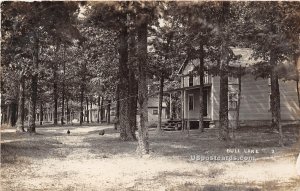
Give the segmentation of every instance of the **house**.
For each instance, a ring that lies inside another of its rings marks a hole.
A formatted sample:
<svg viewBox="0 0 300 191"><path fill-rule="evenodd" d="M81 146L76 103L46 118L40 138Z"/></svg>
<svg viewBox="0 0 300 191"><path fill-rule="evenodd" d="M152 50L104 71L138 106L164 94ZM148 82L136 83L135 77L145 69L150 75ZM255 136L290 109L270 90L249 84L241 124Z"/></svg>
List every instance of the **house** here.
<svg viewBox="0 0 300 191"><path fill-rule="evenodd" d="M158 122L158 113L159 99L156 97L152 97L148 98L148 122L151 124ZM165 102L162 102L162 120L165 120L166 118L166 109L167 107Z"/></svg>
<svg viewBox="0 0 300 191"><path fill-rule="evenodd" d="M256 78L250 73L242 76L241 81L240 120L242 124L251 125L259 125L268 124L271 122L270 101L270 80L261 78ZM199 77L191 74L195 66L199 65L199 60L193 60L190 62L183 64L179 72L181 79L181 87L175 91L181 91L182 113L182 119L185 125L189 126L191 129L198 128L199 122L199 86L200 82ZM219 102L220 80L220 76L213 76L205 72L204 81L204 122L207 127L211 127L218 126L219 120ZM298 103L297 85L294 80L286 81L280 80L279 84L281 96L281 117L283 122L300 122L300 111ZM229 110L229 120L232 121L235 119L236 113L238 86L238 79L233 77L229 77L229 100L228 104ZM242 56L240 63L234 63L237 65L239 64L245 67L251 65L249 50L235 49L234 53Z"/></svg>
<svg viewBox="0 0 300 191"><path fill-rule="evenodd" d="M158 111L159 99L156 97L149 97L148 100L148 120L149 124L153 124L158 122ZM165 102L163 102L162 105L162 120L163 122L166 118L166 109L167 107ZM113 103L111 109L111 120L114 120L116 111L116 107L115 103Z"/></svg>

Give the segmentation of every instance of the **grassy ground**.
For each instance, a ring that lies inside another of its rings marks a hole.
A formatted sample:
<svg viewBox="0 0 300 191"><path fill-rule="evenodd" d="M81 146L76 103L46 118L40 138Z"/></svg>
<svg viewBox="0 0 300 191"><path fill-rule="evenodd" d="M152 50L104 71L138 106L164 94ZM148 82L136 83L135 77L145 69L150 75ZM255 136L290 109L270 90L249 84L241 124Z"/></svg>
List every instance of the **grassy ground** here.
<svg viewBox="0 0 300 191"><path fill-rule="evenodd" d="M38 134L32 135L21 133L15 133L13 129L6 129L1 131L1 187L3 191L10 190L16 191L47 190L53 191L70 190L163 190L173 191L177 190L230 191L235 190L248 191L273 190L271 191L300 190L300 177L296 175L295 162L300 150L300 145L296 143L299 127L284 126L285 141L285 147L278 147L278 134L271 133L266 127L244 128L236 132L236 138L234 142L225 144L217 139L217 129L207 129L204 133L194 130L188 134L184 132L165 132L158 136L154 131L150 131L150 157L139 158L135 153L137 142L121 142L118 137L118 133L110 126L89 125L81 127L55 127L51 126L37 128ZM231 156L238 157L245 156L256 160L240 161L224 161L216 160L204 161L200 159L211 157ZM105 136L98 135L100 129L105 129ZM70 136L66 134L68 128L71 132ZM229 153L227 149L231 149L236 153Z"/></svg>

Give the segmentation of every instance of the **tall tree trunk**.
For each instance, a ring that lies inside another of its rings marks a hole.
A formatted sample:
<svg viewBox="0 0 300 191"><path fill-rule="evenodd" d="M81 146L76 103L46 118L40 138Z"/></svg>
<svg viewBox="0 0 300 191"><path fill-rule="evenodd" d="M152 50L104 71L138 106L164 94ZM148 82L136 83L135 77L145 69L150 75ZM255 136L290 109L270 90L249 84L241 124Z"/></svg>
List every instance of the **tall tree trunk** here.
<svg viewBox="0 0 300 191"><path fill-rule="evenodd" d="M201 42L200 47L200 57L199 74L200 79L199 94L199 128L200 132L203 132L204 130L204 98L203 100L204 94L204 55L204 46Z"/></svg>
<svg viewBox="0 0 300 191"><path fill-rule="evenodd" d="M89 104L88 97L86 97L86 122L89 123Z"/></svg>
<svg viewBox="0 0 300 191"><path fill-rule="evenodd" d="M163 96L164 80L164 74L162 71L160 75L159 91L159 100L158 115L158 122L157 131L159 134L162 130L162 108Z"/></svg>
<svg viewBox="0 0 300 191"><path fill-rule="evenodd" d="M220 61L219 59L220 65L220 90L219 119L220 122L219 127L219 138L222 140L226 141L230 140L229 131L228 109L228 70L229 56L229 52L227 44L227 39L226 34L222 34L222 41L220 53ZM221 30L225 30L225 27L226 21L229 16L230 6L230 2L222 2L222 12L220 15L218 25L220 26Z"/></svg>
<svg viewBox="0 0 300 191"><path fill-rule="evenodd" d="M58 84L57 80L58 76L57 74L59 58L58 59L58 54L60 46L58 42L57 41L56 48L56 56L57 58L53 64L53 91L54 107L54 111L53 115L54 115L53 117L54 125L57 125L58 123Z"/></svg>
<svg viewBox="0 0 300 191"><path fill-rule="evenodd" d="M53 124L56 125L58 124L58 96L57 85L56 78L57 80L57 76L55 73L54 78L54 84L53 88L54 92L53 90L54 98L54 105L53 120Z"/></svg>
<svg viewBox="0 0 300 191"><path fill-rule="evenodd" d="M299 84L299 76L298 79L296 81L296 85L298 100L298 105L300 108L300 97Z"/></svg>
<svg viewBox="0 0 300 191"><path fill-rule="evenodd" d="M20 82L19 93L19 97L18 112L18 116L16 126L17 131L21 132L25 132L24 126L25 112L25 78L26 77L22 76Z"/></svg>
<svg viewBox="0 0 300 191"><path fill-rule="evenodd" d="M100 108L100 123L102 123L102 121L104 118L104 110L103 103L104 105L103 101L104 103L104 99L105 98L101 97Z"/></svg>
<svg viewBox="0 0 300 191"><path fill-rule="evenodd" d="M84 62L83 64L82 62L80 74L81 78L80 87L81 88L80 95L80 124L81 126L84 120L84 108L83 104L84 100L84 95L86 86L85 82L86 84L86 62Z"/></svg>
<svg viewBox="0 0 300 191"><path fill-rule="evenodd" d="M65 116L64 117L65 112L64 114L65 110L65 68L66 70L65 66L65 62L63 59L63 75L62 90L62 103L61 114L62 112L61 117L61 125L64 125L64 118Z"/></svg>
<svg viewBox="0 0 300 191"><path fill-rule="evenodd" d="M90 121L92 124L93 120L92 114L93 116L92 111L92 99L91 97L90 104Z"/></svg>
<svg viewBox="0 0 300 191"><path fill-rule="evenodd" d="M36 126L35 122L36 120L36 108L37 90L37 74L35 74L32 76L31 83L31 93L30 102L29 119L29 125L28 132L33 133L34 133L37 131L35 130Z"/></svg>
<svg viewBox="0 0 300 191"><path fill-rule="evenodd" d="M137 140L136 136L137 126L137 103L138 97L137 99L138 91L138 84L135 73L136 73L137 60L131 60L129 67L129 97L130 97L128 117L130 121L130 127L132 135L135 141L136 140ZM131 35L130 33L129 46L130 46L129 50L129 57L132 58L137 56L137 43L136 36L137 38L136 31L132 31Z"/></svg>
<svg viewBox="0 0 300 191"><path fill-rule="evenodd" d="M130 83L129 92L130 99L129 104L129 110L128 115L130 126L130 133L132 134L133 140L137 140L136 136L137 124L136 120L137 110L137 102L138 86L137 81L135 77L134 71L130 70L129 79L129 85Z"/></svg>
<svg viewBox="0 0 300 191"><path fill-rule="evenodd" d="M5 107L2 101L1 103L1 112L2 110L1 115L1 124L6 124L7 122L7 111L6 113L7 109L7 104Z"/></svg>
<svg viewBox="0 0 300 191"><path fill-rule="evenodd" d="M119 62L119 86L118 84L119 90L119 104L120 109L119 114L120 134L120 138L125 141L130 140L134 140L134 137L131 131L129 113L130 107L129 86L129 79L128 58L128 27L125 25L123 25L119 35L119 53L120 57ZM125 14L124 17L126 16Z"/></svg>
<svg viewBox="0 0 300 191"><path fill-rule="evenodd" d="M172 99L173 97L172 102L172 119L177 119L177 112L176 114L177 109L177 105L176 101L177 101L176 93L174 93Z"/></svg>
<svg viewBox="0 0 300 191"><path fill-rule="evenodd" d="M148 125L147 127L148 120L148 107L147 109L148 101L147 76L146 70L147 66L147 25L148 15L144 14L139 14L138 17L138 21L136 22L140 23L138 27L137 25L138 39L137 45L138 67L138 94L139 112L140 116L138 128L138 144L137 153L141 155L149 154Z"/></svg>
<svg viewBox="0 0 300 191"><path fill-rule="evenodd" d="M83 109L84 95L84 82L81 82L81 85L80 90L81 88L80 93L80 125L82 125L84 116Z"/></svg>
<svg viewBox="0 0 300 191"><path fill-rule="evenodd" d="M18 105L15 100L11 103L11 115L10 124L13 128L16 124L17 118L17 113Z"/></svg>
<svg viewBox="0 0 300 191"><path fill-rule="evenodd" d="M110 124L110 116L111 104L111 100L108 100L107 109L107 123Z"/></svg>
<svg viewBox="0 0 300 191"><path fill-rule="evenodd" d="M181 90L181 128L182 132L184 131L186 127L185 124L185 91L183 90Z"/></svg>
<svg viewBox="0 0 300 191"><path fill-rule="evenodd" d="M219 138L222 140L226 141L230 140L229 131L228 111L228 64L229 60L228 55L229 54L227 49L228 47L223 43L221 47L220 74L220 95L219 122L220 120L219 129Z"/></svg>
<svg viewBox="0 0 300 191"><path fill-rule="evenodd" d="M97 123L100 123L101 119L100 121L100 109L101 111L100 102L100 98L101 98L99 94L98 96L98 100L97 101L98 105L97 116Z"/></svg>
<svg viewBox="0 0 300 191"><path fill-rule="evenodd" d="M238 80L238 97L237 104L237 108L236 113L237 111L236 118L236 128L239 128L240 124L239 120L240 120L239 118L240 114L240 110L241 94L241 85L242 81L241 80L242 72L241 65L239 69Z"/></svg>
<svg viewBox="0 0 300 191"><path fill-rule="evenodd" d="M43 116L44 118L43 111L43 103L44 102L40 101L40 125L43 125Z"/></svg>
<svg viewBox="0 0 300 191"><path fill-rule="evenodd" d="M29 103L30 107L29 114L30 117L28 131L30 133L35 133L36 131L36 123L35 125L36 119L36 111L37 95L38 87L37 89L38 83L38 74L39 58L39 42L37 34L34 34L33 54L33 60L34 70L32 75L31 84L31 93Z"/></svg>
<svg viewBox="0 0 300 191"><path fill-rule="evenodd" d="M279 131L279 143L282 147L283 145L283 137L281 121L281 117L280 98L279 81L278 74L276 68L277 64L275 52L272 49L270 52L270 64L272 69L271 70L271 102L273 103L271 108L272 118L272 128Z"/></svg>
<svg viewBox="0 0 300 191"><path fill-rule="evenodd" d="M272 131L277 132L278 132L278 129L275 120L276 112L275 105L275 101L274 96L276 93L276 75L274 73L273 69L272 69L271 69L270 74L271 87L270 92L271 92L270 99L270 107L272 118L271 123L271 127ZM270 67L273 68L275 64L276 66L276 63L273 51L271 51L270 58Z"/></svg>
<svg viewBox="0 0 300 191"><path fill-rule="evenodd" d="M36 108L37 92L37 87L38 75L34 73L31 79L31 92L30 105L30 109L29 113L30 117L29 123L29 127L27 131L31 133L35 133L35 128L36 112Z"/></svg>
<svg viewBox="0 0 300 191"><path fill-rule="evenodd" d="M300 108L300 93L299 87L300 73L299 75L300 64L298 67L298 59L300 62L299 54L295 54L294 57L294 63L296 70L296 86L298 101L298 105Z"/></svg>
<svg viewBox="0 0 300 191"><path fill-rule="evenodd" d="M67 117L67 124L71 123L70 122L70 115L69 102L69 98L66 99L66 103Z"/></svg>
<svg viewBox="0 0 300 191"><path fill-rule="evenodd" d="M274 91L275 93L275 88L273 87L272 89L272 80L274 77L274 75L272 71L271 70L270 78L271 82L271 86L270 93L271 91L270 100L270 105L271 117L272 115L271 120L271 130L274 132L278 133L278 128L275 128L279 126L276 125L275 118L276 114L275 103L275 99L273 97ZM274 83L273 81L273 85L274 87Z"/></svg>
<svg viewBox="0 0 300 191"><path fill-rule="evenodd" d="M114 119L115 123L114 126L115 130L117 130L119 125L119 118L120 114L119 116L120 104L120 100L119 102L120 97L119 94L120 96L120 91L119 84L117 84L116 91L116 106L115 121Z"/></svg>
<svg viewBox="0 0 300 191"><path fill-rule="evenodd" d="M7 104L6 117L7 115L7 122L10 126L11 124L11 103Z"/></svg>

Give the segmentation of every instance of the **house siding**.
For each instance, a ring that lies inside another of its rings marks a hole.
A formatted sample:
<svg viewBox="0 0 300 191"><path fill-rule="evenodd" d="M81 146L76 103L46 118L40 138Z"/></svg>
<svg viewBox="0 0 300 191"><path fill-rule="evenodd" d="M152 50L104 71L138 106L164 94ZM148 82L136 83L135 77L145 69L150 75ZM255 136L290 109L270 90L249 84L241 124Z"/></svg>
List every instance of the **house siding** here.
<svg viewBox="0 0 300 191"><path fill-rule="evenodd" d="M148 121L151 125L151 123L155 123L158 122L158 113L157 115L153 114L153 110L157 110L158 112L158 107L148 107ZM162 108L162 121L165 121L166 119L166 108Z"/></svg>
<svg viewBox="0 0 300 191"><path fill-rule="evenodd" d="M240 121L257 120L271 120L271 113L269 110L269 99L270 87L267 79L260 78L256 79L251 75L249 74L242 77L242 90L241 94L240 117ZM297 101L296 82L292 81L285 81L280 80L279 85L280 85L281 101L281 116L282 120L300 120L300 110L298 106ZM212 91L213 107L213 120L219 120L219 101L220 77L213 77L212 81L213 83ZM237 87L233 87L233 89ZM231 112L228 113L231 114Z"/></svg>

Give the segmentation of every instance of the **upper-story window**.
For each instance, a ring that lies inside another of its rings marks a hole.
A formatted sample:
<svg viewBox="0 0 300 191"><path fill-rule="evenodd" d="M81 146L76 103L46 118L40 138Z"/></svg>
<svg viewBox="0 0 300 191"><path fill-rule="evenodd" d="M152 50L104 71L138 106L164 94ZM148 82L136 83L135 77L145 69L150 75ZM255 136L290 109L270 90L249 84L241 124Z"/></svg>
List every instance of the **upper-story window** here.
<svg viewBox="0 0 300 191"><path fill-rule="evenodd" d="M228 101L228 109L231 110L236 110L237 108L237 102L238 96L237 92L229 92L228 99L229 103Z"/></svg>
<svg viewBox="0 0 300 191"><path fill-rule="evenodd" d="M193 86L194 85L193 82L194 79L192 75L190 75L189 78L189 86Z"/></svg>
<svg viewBox="0 0 300 191"><path fill-rule="evenodd" d="M232 76L228 77L228 84L234 85L238 84L238 78L232 77L231 77Z"/></svg>

